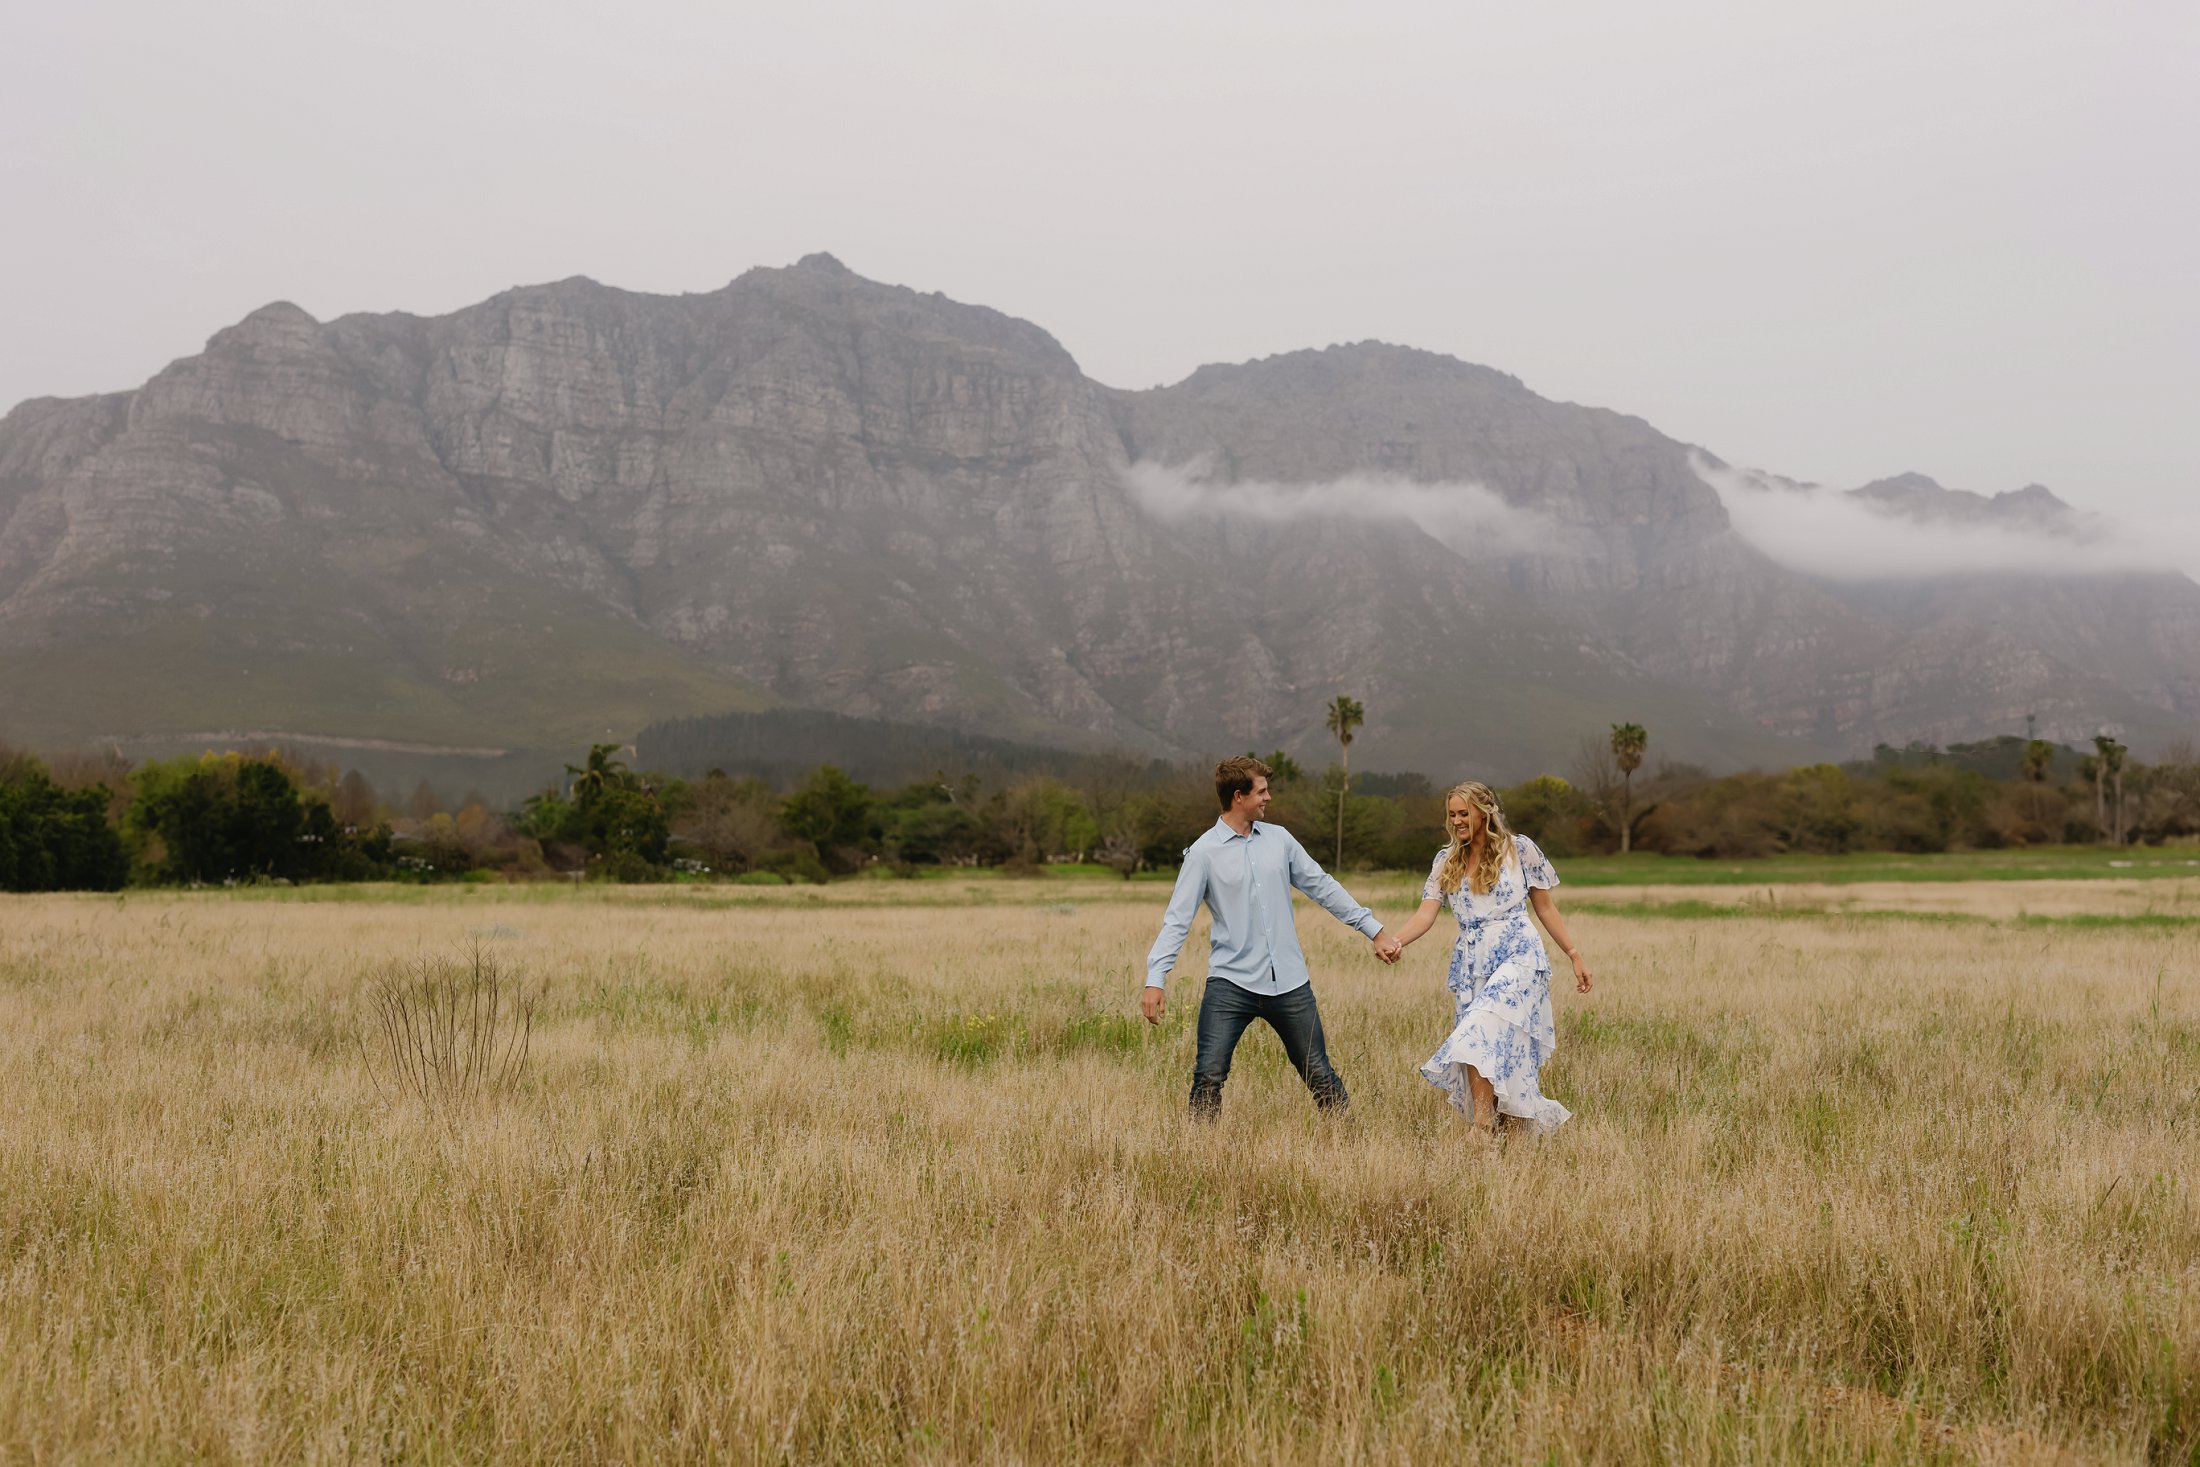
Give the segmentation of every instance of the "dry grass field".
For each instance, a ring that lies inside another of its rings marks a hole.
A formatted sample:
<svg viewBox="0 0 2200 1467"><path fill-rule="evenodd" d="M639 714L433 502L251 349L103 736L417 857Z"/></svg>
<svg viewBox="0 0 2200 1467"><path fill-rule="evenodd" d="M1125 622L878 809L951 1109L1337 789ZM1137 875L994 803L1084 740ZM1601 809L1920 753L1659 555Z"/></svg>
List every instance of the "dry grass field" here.
<svg viewBox="0 0 2200 1467"><path fill-rule="evenodd" d="M399 890L0 898L0 1461L1642 1462L2200 1462L2200 883L2031 883L1814 892L1563 890L1602 981L1592 998L1560 993L1560 1051L1544 1082L1578 1117L1554 1140L1480 1151L1414 1069L1448 1028L1441 933L1389 970L1318 912L1300 914L1351 1116L1319 1120L1266 1029L1248 1036L1216 1128L1183 1118L1203 923L1159 1031L1133 1022L1139 970L1166 888L1116 882L855 882L827 890ZM392 962L481 944L540 998L525 1076L509 1094L429 1103L379 1092L362 1060L378 977ZM1359 890L1394 917L1413 891L1395 878Z"/></svg>

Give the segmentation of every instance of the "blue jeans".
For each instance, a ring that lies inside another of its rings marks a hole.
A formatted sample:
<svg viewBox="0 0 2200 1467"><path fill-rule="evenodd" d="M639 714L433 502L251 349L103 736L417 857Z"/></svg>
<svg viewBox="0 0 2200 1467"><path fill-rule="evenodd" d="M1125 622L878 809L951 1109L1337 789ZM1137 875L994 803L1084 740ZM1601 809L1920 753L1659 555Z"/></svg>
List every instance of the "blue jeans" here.
<svg viewBox="0 0 2200 1467"><path fill-rule="evenodd" d="M1227 980L1213 977L1207 981L1198 1015L1195 1067L1189 1105L1194 1118L1211 1119L1219 1113L1222 1092L1239 1039L1255 1019L1264 1020L1279 1036L1291 1062L1309 1088L1319 1109L1327 1112L1344 1110L1350 1102L1344 1084L1328 1060L1319 1013L1311 983L1279 995L1257 995Z"/></svg>

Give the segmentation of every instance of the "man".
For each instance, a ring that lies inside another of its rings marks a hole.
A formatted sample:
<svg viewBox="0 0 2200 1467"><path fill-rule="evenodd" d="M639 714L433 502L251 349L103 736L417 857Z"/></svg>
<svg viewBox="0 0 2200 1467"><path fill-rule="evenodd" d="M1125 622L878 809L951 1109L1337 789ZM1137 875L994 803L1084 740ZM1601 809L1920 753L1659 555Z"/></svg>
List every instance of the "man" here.
<svg viewBox="0 0 2200 1467"><path fill-rule="evenodd" d="M1236 1045L1254 1019L1264 1020L1276 1031L1321 1111L1339 1111L1349 1105L1345 1087L1328 1060L1316 1001L1292 920L1291 891L1294 886L1373 942L1375 954L1385 962L1395 961L1400 945L1383 935L1382 924L1319 866L1287 830L1261 821L1271 798L1268 765L1246 755L1226 760L1215 769L1216 791L1222 811L1216 825L1188 848L1158 937L1149 954L1142 1008L1147 1021L1158 1025L1166 1008L1165 983L1203 900L1212 914L1210 970L1197 1021L1197 1048L1189 1108L1195 1119L1215 1118Z"/></svg>

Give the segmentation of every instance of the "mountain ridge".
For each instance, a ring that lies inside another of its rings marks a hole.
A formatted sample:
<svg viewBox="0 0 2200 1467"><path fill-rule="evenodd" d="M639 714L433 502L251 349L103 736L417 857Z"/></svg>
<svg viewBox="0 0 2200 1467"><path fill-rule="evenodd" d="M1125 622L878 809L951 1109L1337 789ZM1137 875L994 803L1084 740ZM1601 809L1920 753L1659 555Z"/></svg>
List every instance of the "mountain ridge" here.
<svg viewBox="0 0 2200 1467"><path fill-rule="evenodd" d="M2033 712L2062 737L2103 725L2170 738L2199 711L2200 587L2124 577L2064 580L2051 627L1986 577L1874 599L1785 570L1744 539L1684 445L1636 416L1542 398L1510 373L1411 347L1368 341L1202 366L1174 385L1131 392L1091 381L1051 333L993 309L869 280L819 253L697 294L653 296L580 278L513 288L444 316L357 312L321 322L291 302L270 302L128 392L18 403L0 422L0 687L0 736L57 741L223 727L321 728L327 736L505 748L552 748L680 717L782 705L902 718L1060 745L1175 757L1281 742L1318 747L1321 703L1350 691L1372 709L1361 756L1444 775L1563 768L1578 737L1624 717L1654 723L1666 751L1719 765L1853 754L1872 742L1977 737ZM1200 493L1361 485L1320 514L1229 520L1196 509ZM1973 513L2053 515L2030 487L1989 499L1894 475L1868 497ZM1380 509L1381 485L1411 486L1421 519ZM1462 529L1432 534L1426 516L1456 510ZM1202 486L1170 476L1204 463Z"/></svg>

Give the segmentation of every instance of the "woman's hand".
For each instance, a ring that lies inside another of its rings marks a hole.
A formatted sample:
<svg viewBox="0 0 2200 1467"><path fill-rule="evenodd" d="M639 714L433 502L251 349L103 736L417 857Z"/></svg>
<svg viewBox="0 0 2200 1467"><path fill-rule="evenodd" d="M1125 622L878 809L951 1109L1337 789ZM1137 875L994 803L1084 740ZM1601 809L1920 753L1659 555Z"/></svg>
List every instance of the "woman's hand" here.
<svg viewBox="0 0 2200 1467"><path fill-rule="evenodd" d="M1566 954L1575 972L1577 991L1584 994L1591 993L1593 986L1593 974L1585 959L1577 951Z"/></svg>

